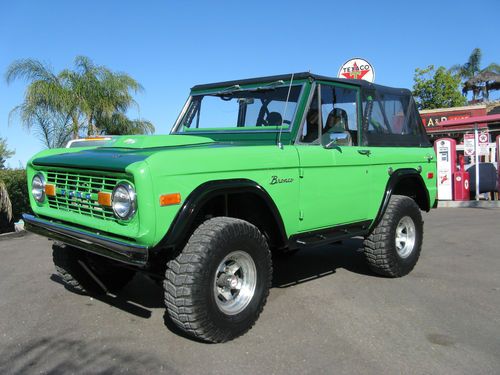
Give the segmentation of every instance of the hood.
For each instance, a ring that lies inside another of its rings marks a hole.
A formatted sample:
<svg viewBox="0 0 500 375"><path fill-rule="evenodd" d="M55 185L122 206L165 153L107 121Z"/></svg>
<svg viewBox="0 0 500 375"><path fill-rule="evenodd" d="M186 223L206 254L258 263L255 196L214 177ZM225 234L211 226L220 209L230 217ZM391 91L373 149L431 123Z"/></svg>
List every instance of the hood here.
<svg viewBox="0 0 500 375"><path fill-rule="evenodd" d="M46 166L103 170L123 172L128 165L137 162L142 161L157 151L209 145L215 143L212 139L204 137L195 136L173 135L147 136L141 135L139 136L124 136L114 139L104 147L82 148L74 148L58 150L51 150L48 152L43 152L33 158L31 162L34 166Z"/></svg>
<svg viewBox="0 0 500 375"><path fill-rule="evenodd" d="M106 145L106 148L110 147L113 148L141 149L165 147L190 146L202 144L214 143L213 139L198 136L178 135L138 135L136 136L122 136L118 137Z"/></svg>

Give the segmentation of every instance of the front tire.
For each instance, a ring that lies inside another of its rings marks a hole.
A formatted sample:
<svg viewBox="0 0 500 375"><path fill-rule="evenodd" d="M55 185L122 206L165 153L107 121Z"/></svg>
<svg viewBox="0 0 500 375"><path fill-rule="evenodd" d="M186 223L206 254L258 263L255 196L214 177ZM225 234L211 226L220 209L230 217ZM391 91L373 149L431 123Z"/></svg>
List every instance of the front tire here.
<svg viewBox="0 0 500 375"><path fill-rule="evenodd" d="M223 342L236 338L249 330L258 318L265 304L271 284L272 276L271 254L264 236L255 226L243 220L226 217L216 217L205 222L197 228L180 254L168 263L164 284L166 309L169 317L180 329L189 335L210 342Z"/></svg>
<svg viewBox="0 0 500 375"><path fill-rule="evenodd" d="M372 271L380 275L391 277L400 277L408 274L415 266L419 258L421 250L423 235L423 223L420 209L413 199L406 196L393 195L390 199L387 209L379 223L366 238L364 242L364 252L368 263Z"/></svg>

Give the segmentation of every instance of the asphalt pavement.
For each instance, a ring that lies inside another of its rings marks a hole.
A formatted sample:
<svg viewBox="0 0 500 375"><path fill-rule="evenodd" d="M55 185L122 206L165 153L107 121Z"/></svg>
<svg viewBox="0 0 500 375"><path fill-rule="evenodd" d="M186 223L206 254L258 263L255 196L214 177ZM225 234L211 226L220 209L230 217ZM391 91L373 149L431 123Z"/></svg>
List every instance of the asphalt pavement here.
<svg viewBox="0 0 500 375"><path fill-rule="evenodd" d="M364 263L360 239L345 241L340 245L301 251L292 257L275 261L274 285L263 313L254 328L242 337L224 344L205 344L184 337L165 325L161 288L140 274L117 296L105 296L98 299L71 293L63 287L53 268L49 240L34 235L0 240L0 374L78 373L195 374L500 374L500 209L464 208L441 208L424 215L425 231L422 257L413 272L400 280L374 276Z"/></svg>

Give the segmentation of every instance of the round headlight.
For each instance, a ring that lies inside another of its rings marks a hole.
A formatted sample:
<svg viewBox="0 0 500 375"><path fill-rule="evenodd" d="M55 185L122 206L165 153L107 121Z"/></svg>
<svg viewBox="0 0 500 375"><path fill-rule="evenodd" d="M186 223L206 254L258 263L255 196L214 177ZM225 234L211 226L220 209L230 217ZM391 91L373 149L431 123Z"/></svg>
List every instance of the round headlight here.
<svg viewBox="0 0 500 375"><path fill-rule="evenodd" d="M34 198L37 202L42 203L45 199L45 180L44 176L40 173L38 173L33 177L32 182L32 194Z"/></svg>
<svg viewBox="0 0 500 375"><path fill-rule="evenodd" d="M135 214L136 208L136 196L135 192L133 188L130 184L126 183L120 183L115 186L112 195L112 206L115 216L122 220L126 220L131 218Z"/></svg>

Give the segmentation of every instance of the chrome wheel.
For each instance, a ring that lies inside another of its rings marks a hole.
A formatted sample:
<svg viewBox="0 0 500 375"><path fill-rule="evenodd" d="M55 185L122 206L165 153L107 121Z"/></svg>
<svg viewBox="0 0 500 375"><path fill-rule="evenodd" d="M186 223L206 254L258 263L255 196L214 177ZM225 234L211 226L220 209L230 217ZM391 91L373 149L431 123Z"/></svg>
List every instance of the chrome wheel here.
<svg viewBox="0 0 500 375"><path fill-rule="evenodd" d="M396 235L395 242L396 248L398 255L402 258L407 258L412 252L414 248L416 238L416 234L415 225L412 219L408 216L404 216L399 222L396 228Z"/></svg>
<svg viewBox="0 0 500 375"><path fill-rule="evenodd" d="M222 312L228 315L234 315L239 313L245 309L253 298L255 291L257 279L257 273L255 264L251 256L247 253L243 251L234 251L226 256L219 265L215 274L214 285L214 292L217 305Z"/></svg>

